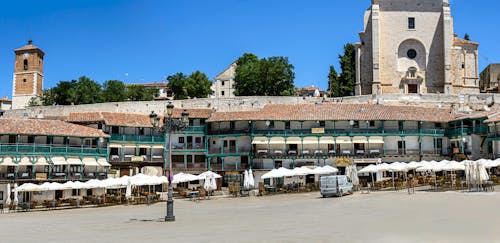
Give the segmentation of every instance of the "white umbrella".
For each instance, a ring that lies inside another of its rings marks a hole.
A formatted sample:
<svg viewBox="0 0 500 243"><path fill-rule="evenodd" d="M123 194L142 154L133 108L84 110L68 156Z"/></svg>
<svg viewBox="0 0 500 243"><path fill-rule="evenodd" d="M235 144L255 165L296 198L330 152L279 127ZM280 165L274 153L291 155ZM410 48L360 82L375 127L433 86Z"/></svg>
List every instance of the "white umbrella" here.
<svg viewBox="0 0 500 243"><path fill-rule="evenodd" d="M255 186L255 182L252 169L250 169L248 173L249 173L249 187L252 188Z"/></svg>
<svg viewBox="0 0 500 243"><path fill-rule="evenodd" d="M126 191L125 195L126 199L130 199L132 195L132 184L130 180L129 181L127 185L126 190Z"/></svg>
<svg viewBox="0 0 500 243"><path fill-rule="evenodd" d="M279 167L277 171L280 176L278 177L288 177L293 176L293 175L292 171L286 168L282 167Z"/></svg>
<svg viewBox="0 0 500 243"><path fill-rule="evenodd" d="M266 173L261 176L262 179L267 179L279 177L277 169L272 169L272 170Z"/></svg>
<svg viewBox="0 0 500 243"><path fill-rule="evenodd" d="M203 186L206 191L209 191L211 188L211 182L210 178L205 178L204 182L204 186Z"/></svg>
<svg viewBox="0 0 500 243"><path fill-rule="evenodd" d="M172 183L180 183L194 181L202 179L198 176L187 173L183 173L181 172L179 173L174 175L174 177Z"/></svg>
<svg viewBox="0 0 500 243"><path fill-rule="evenodd" d="M245 189L249 189L248 176L249 178L248 174L248 171L246 170L245 169L244 174L243 186Z"/></svg>
<svg viewBox="0 0 500 243"><path fill-rule="evenodd" d="M312 174L314 174L314 171L305 166L301 166L303 167L297 167L292 170L292 173L297 176L302 176Z"/></svg>
<svg viewBox="0 0 500 243"><path fill-rule="evenodd" d="M372 187L374 184L374 180L373 173L377 173L378 171L378 167L375 165L371 164L358 171L358 174L363 173L370 173L372 181Z"/></svg>
<svg viewBox="0 0 500 243"><path fill-rule="evenodd" d="M359 184L359 179L356 165L352 165L347 167L346 168L346 175L348 171L349 172L348 176L350 177L354 186L358 186Z"/></svg>
<svg viewBox="0 0 500 243"><path fill-rule="evenodd" d="M324 170L329 172L330 173L338 173L339 171L338 169L329 165L325 165L327 166L323 166L323 168Z"/></svg>
<svg viewBox="0 0 500 243"><path fill-rule="evenodd" d="M40 186L37 185L32 183L25 183L15 189L16 191L21 192L38 191L42 190L41 189Z"/></svg>
<svg viewBox="0 0 500 243"><path fill-rule="evenodd" d="M207 171L205 172L204 172L198 175L199 179L203 180L208 176L212 176L216 179L218 178L222 178L222 176L218 174L211 171Z"/></svg>
<svg viewBox="0 0 500 243"><path fill-rule="evenodd" d="M216 178L213 174L210 179L211 185L211 190L216 190L217 188Z"/></svg>
<svg viewBox="0 0 500 243"><path fill-rule="evenodd" d="M14 202L13 200L14 205L17 205L19 202L18 193L16 189L17 187L17 183L15 183L14 186Z"/></svg>
<svg viewBox="0 0 500 243"><path fill-rule="evenodd" d="M11 203L11 186L9 182L7 185L7 192L6 190L7 196L6 203L9 207Z"/></svg>

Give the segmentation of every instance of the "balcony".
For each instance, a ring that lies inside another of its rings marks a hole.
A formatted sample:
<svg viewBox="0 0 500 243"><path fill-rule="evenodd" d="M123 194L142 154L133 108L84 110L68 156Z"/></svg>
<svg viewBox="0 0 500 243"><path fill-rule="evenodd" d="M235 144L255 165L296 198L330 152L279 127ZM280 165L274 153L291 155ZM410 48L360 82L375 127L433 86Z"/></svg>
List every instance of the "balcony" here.
<svg viewBox="0 0 500 243"><path fill-rule="evenodd" d="M177 132L177 133L184 134L204 134L205 132L205 126L189 126L187 129L181 132Z"/></svg>
<svg viewBox="0 0 500 243"><path fill-rule="evenodd" d="M60 145L53 145L21 144L0 144L0 154L9 154L22 153L23 155L27 153L46 155L49 154L79 155L107 155L107 148L96 148L80 147L76 147Z"/></svg>
<svg viewBox="0 0 500 243"><path fill-rule="evenodd" d="M319 136L323 135L344 136L373 136L390 135L407 136L412 135L416 136L420 135L427 136L431 135L436 136L442 136L446 133L444 129L401 129L401 130L397 128L393 129L389 128L384 129L382 128L355 128L351 129L325 129L325 132L322 134L313 134L311 129L280 130L255 130L253 134L256 135L265 135L269 136L273 135L284 136Z"/></svg>
<svg viewBox="0 0 500 243"><path fill-rule="evenodd" d="M126 142L145 143L163 143L166 141L165 140L164 136L158 135L128 135L112 134L110 138L110 141Z"/></svg>

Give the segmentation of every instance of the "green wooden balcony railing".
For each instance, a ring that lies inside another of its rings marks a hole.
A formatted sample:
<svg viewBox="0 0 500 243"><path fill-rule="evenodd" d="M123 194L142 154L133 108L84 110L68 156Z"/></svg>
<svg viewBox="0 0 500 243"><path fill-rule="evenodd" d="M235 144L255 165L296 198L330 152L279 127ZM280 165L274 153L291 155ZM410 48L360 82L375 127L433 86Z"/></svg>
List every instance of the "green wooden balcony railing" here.
<svg viewBox="0 0 500 243"><path fill-rule="evenodd" d="M45 155L56 154L82 155L107 155L107 148L90 148L82 147L60 146L48 145L26 144L0 144L0 154L15 154L19 153L26 154L41 154Z"/></svg>

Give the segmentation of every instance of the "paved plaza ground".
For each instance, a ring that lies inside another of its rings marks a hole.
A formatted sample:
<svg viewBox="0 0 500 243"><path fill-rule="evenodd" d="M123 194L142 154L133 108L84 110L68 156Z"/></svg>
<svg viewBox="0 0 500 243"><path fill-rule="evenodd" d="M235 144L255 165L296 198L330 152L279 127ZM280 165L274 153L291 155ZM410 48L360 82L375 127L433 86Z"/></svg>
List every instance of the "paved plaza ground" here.
<svg viewBox="0 0 500 243"><path fill-rule="evenodd" d="M123 206L4 214L0 216L0 242L500 242L499 193L419 192L412 195L401 192L373 192L369 194L357 194L340 198L320 198L318 193L291 194L260 197L238 198L220 198L196 202L181 200L175 200L176 223L157 222L165 215L165 203L160 203L150 206Z"/></svg>

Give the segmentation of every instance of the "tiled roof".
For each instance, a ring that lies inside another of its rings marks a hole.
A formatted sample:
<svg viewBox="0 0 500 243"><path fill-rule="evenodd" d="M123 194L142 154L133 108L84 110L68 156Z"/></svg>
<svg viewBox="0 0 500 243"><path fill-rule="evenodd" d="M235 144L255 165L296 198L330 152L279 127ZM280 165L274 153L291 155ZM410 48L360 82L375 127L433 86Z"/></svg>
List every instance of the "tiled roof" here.
<svg viewBox="0 0 500 243"><path fill-rule="evenodd" d="M70 113L69 117L67 120L68 122L83 123L88 123L103 122L109 126L137 127L152 127L149 115L128 113L102 112L84 112L80 113Z"/></svg>
<svg viewBox="0 0 500 243"><path fill-rule="evenodd" d="M19 134L24 135L45 135L58 136L81 137L106 137L110 136L100 130L84 126L57 120L24 119L14 119L0 118L0 134L10 134L15 135Z"/></svg>
<svg viewBox="0 0 500 243"><path fill-rule="evenodd" d="M468 40L462 39L463 38L454 37L454 44L457 45L473 45L478 46L479 44L479 43Z"/></svg>
<svg viewBox="0 0 500 243"><path fill-rule="evenodd" d="M82 112L80 113L70 113L69 117L67 120L68 122L81 123L95 123L102 122L109 126L136 127L152 127L149 115L141 114L128 113L106 112ZM212 113L212 109L187 109L190 118L202 118L204 119L209 118ZM180 118L182 113L183 109L174 109L173 118ZM161 119L160 119L161 124L163 119ZM159 116L161 118L164 116Z"/></svg>
<svg viewBox="0 0 500 243"><path fill-rule="evenodd" d="M495 112L494 114L490 114L488 117L488 119L484 121L485 123L500 122L500 111Z"/></svg>
<svg viewBox="0 0 500 243"><path fill-rule="evenodd" d="M187 110L189 114L189 118L202 118L206 119L210 117L213 111L212 109L185 109ZM182 113L185 110L183 109L174 109L172 117L176 118L180 118Z"/></svg>
<svg viewBox="0 0 500 243"><path fill-rule="evenodd" d="M462 115L456 119L458 120L467 119L473 119L484 118L499 112L498 110L491 110L489 111L484 111L471 114L463 115Z"/></svg>
<svg viewBox="0 0 500 243"><path fill-rule="evenodd" d="M13 50L16 52L32 50L36 50L42 53L43 55L43 51L38 47L34 45L30 43L20 48Z"/></svg>
<svg viewBox="0 0 500 243"><path fill-rule="evenodd" d="M390 106L366 104L344 104L325 103L321 104L274 104L266 105L263 109L256 111L228 112L217 112L208 120L209 122L220 121L245 120L291 120L296 121L319 120L395 120L418 121L443 122L447 122L456 118L458 116L451 114L451 109L441 108L428 108L404 106Z"/></svg>

